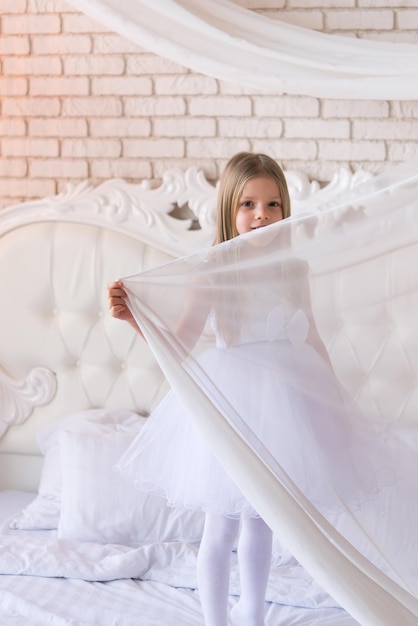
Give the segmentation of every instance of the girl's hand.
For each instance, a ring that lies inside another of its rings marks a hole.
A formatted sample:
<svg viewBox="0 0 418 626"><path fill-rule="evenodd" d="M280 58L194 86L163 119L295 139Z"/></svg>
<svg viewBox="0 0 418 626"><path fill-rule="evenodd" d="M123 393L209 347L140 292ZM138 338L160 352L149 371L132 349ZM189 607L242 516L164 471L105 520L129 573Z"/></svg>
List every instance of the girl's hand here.
<svg viewBox="0 0 418 626"><path fill-rule="evenodd" d="M131 312L127 306L125 300L127 295L123 287L123 283L120 281L113 281L108 287L108 304L112 317L129 322L138 331L138 327Z"/></svg>
<svg viewBox="0 0 418 626"><path fill-rule="evenodd" d="M123 283L120 281L114 281L109 285L107 290L108 294L108 304L111 315L118 319L126 321L136 330L141 337L144 337L137 324L131 312L127 306L125 300L127 295L123 287Z"/></svg>
<svg viewBox="0 0 418 626"><path fill-rule="evenodd" d="M132 318L132 315L129 310L126 304L125 299L127 295L124 289L121 281L113 281L108 287L108 304L111 315L116 318L128 321L128 318Z"/></svg>
<svg viewBox="0 0 418 626"><path fill-rule="evenodd" d="M109 284L107 291L108 293L108 304L111 315L118 319L126 321L143 337L143 335L138 326L131 312L127 306L125 300L127 295L123 287L123 283L120 281L115 281Z"/></svg>

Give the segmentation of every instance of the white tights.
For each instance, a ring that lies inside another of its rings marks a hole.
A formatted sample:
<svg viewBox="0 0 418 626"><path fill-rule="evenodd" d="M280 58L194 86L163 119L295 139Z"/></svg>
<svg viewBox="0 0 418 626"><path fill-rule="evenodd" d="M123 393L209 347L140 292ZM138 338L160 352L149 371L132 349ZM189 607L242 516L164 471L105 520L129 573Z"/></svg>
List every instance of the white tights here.
<svg viewBox="0 0 418 626"><path fill-rule="evenodd" d="M203 535L198 555L197 570L199 593L205 622L205 626L227 626L228 622L227 612L231 555L239 530L240 520L207 514ZM232 612L232 623L241 626L263 626L265 594L270 569L272 545L272 532L261 518L246 518L241 521L241 526L237 550L239 565L241 593L240 599Z"/></svg>

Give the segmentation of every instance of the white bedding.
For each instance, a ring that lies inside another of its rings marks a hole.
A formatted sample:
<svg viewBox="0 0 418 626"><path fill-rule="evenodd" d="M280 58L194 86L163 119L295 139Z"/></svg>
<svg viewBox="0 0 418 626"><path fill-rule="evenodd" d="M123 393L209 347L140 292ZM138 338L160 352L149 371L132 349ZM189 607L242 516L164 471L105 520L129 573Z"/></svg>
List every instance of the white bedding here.
<svg viewBox="0 0 418 626"><path fill-rule="evenodd" d="M129 626L187 626L203 624L195 577L196 546L177 542L165 542L137 548L119 545L77 542L58 539L55 531L33 531L11 530L8 523L34 498L34 494L15 491L0 492L1 535L0 540L0 622L18 626L72 625ZM277 553L274 558L267 595L268 604L266 626L303 625L355 626L356 622L341 609L337 608L334 601L321 589L300 566L291 559L281 563ZM230 600L232 606L239 592L239 584L236 558L233 554ZM94 590L94 603L90 602Z"/></svg>

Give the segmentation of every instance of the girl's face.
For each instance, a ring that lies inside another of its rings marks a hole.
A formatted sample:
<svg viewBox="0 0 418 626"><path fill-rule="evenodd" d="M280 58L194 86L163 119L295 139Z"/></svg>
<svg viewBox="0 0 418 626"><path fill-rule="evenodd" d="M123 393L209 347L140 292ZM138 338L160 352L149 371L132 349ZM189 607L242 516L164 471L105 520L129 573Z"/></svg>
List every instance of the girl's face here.
<svg viewBox="0 0 418 626"><path fill-rule="evenodd" d="M241 197L238 202L238 206L235 218L235 223L238 234L240 235L281 220L283 219L282 207L280 193L278 185L275 180L267 176L262 176L249 179L243 188Z"/></svg>

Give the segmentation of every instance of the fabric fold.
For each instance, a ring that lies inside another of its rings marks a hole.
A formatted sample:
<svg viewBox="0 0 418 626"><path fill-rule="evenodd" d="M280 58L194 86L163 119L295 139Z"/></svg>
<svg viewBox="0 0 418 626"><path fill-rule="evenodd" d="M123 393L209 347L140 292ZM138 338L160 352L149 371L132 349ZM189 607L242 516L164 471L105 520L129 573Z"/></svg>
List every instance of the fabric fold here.
<svg viewBox="0 0 418 626"><path fill-rule="evenodd" d="M200 73L262 91L302 95L325 98L413 100L417 99L418 85L418 46L412 44L376 41L325 34L269 18L225 0L161 0L157 3L146 0L127 0L123 3L112 0L70 0L70 4L107 27L144 48Z"/></svg>

